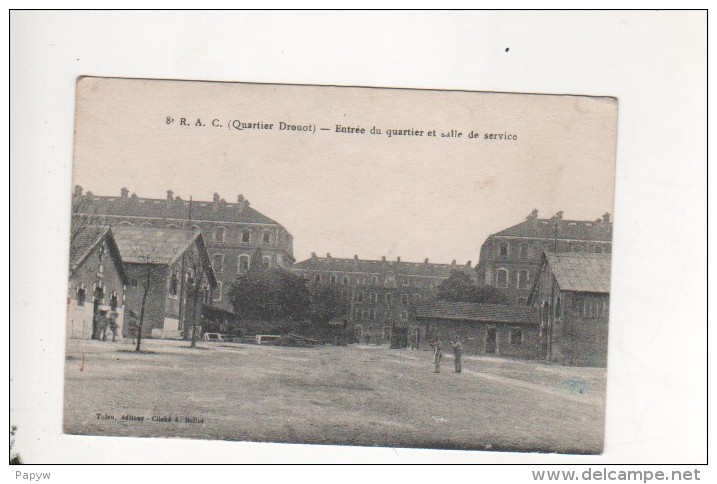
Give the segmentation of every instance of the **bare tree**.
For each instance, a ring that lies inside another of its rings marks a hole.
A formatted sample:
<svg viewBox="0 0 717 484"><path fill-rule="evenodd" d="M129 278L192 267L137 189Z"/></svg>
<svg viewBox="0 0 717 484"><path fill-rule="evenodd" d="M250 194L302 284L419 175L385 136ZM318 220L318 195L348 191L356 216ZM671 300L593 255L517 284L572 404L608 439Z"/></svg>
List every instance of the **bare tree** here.
<svg viewBox="0 0 717 484"><path fill-rule="evenodd" d="M140 353L141 349L142 334L147 302L151 295L153 281L158 277L165 275L164 264L157 255L162 247L155 247L150 250L144 250L136 246L132 246L131 249L134 253L132 257L138 261L132 264L139 268L136 272L138 276L136 283L141 292L141 304L139 318L137 325L137 337L135 351Z"/></svg>

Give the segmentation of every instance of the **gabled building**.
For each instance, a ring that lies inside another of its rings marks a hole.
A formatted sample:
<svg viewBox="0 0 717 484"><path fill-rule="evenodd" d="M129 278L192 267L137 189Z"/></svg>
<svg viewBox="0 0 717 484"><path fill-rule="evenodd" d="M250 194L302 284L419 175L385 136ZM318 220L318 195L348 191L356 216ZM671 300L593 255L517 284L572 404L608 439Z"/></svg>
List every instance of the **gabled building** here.
<svg viewBox="0 0 717 484"><path fill-rule="evenodd" d="M547 252L543 254L537 274L529 294L528 304L540 312L540 357L563 364L586 366L607 366L608 327L610 295L611 255L604 253L551 253Z"/></svg>
<svg viewBox="0 0 717 484"><path fill-rule="evenodd" d="M125 290L128 280L112 231L107 227L90 227L77 228L71 235L70 250L70 260L67 303L67 322L66 333L69 338L91 339L99 339L101 329L99 325L103 318L96 317L112 318L118 326L120 335L124 317Z"/></svg>
<svg viewBox="0 0 717 484"><path fill-rule="evenodd" d="M251 207L249 201L239 194L236 203L228 202L215 193L211 201L181 199L168 189L165 200L139 197L123 187L118 196L98 196L90 192L83 192L82 187L76 186L72 201L73 224L148 227L159 229L200 230L203 236L219 287L214 295L213 306L228 310L232 309L226 297L229 286L237 277L248 270L252 255L257 248L262 252L262 264L268 267L279 267L289 270L294 263L293 250L293 237L282 225Z"/></svg>
<svg viewBox="0 0 717 484"><path fill-rule="evenodd" d="M143 315L143 336L158 338L183 338L189 337L193 321L200 327L203 305L212 300L212 293L219 289L202 233L198 230L164 229L149 227L120 226L112 229L125 269L129 283L126 291L124 337L130 336L133 327Z"/></svg>
<svg viewBox="0 0 717 484"><path fill-rule="evenodd" d="M439 336L444 344L444 350L450 351L449 342L457 336L461 337L463 349L466 354L483 355L494 355L525 358L538 358L539 352L538 310L527 306L438 301L418 304L415 310L415 330L412 334L419 349L430 349L429 343Z"/></svg>
<svg viewBox="0 0 717 484"><path fill-rule="evenodd" d="M542 254L546 252L565 253L611 253L612 225L608 212L595 221L573 220L563 219L563 212L559 212L549 219L538 219L538 211L534 210L523 222L489 236L481 247L479 263L476 267L476 277L478 284L500 288L512 304L526 304L532 282L540 266Z"/></svg>
<svg viewBox="0 0 717 484"><path fill-rule="evenodd" d="M296 263L292 271L308 280L310 286L325 284L337 286L342 296L346 299L349 312L346 316L348 332L353 335L353 341L369 344L389 343L402 347L408 345L408 325L413 318L416 304L435 299L439 285L455 270L473 273L470 262L466 265L430 263L427 258L422 262L407 262L400 259L388 260L384 257L380 260L363 260L356 256L352 258L336 258L328 254L324 257L319 257L313 252L311 258Z"/></svg>

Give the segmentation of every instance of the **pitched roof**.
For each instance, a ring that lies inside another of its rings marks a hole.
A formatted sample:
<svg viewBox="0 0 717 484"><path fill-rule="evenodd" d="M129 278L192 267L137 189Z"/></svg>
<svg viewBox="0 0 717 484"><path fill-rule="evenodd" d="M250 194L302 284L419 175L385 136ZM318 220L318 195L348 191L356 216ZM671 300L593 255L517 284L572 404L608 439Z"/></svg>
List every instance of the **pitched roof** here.
<svg viewBox="0 0 717 484"><path fill-rule="evenodd" d="M166 229L150 227L119 226L112 229L123 260L127 263L148 263L166 265L171 265L181 256L195 239L202 234L197 230Z"/></svg>
<svg viewBox="0 0 717 484"><path fill-rule="evenodd" d="M79 201L76 200L75 212L86 214L149 217L153 218L186 220L190 218L189 201L174 198L171 202L166 199L156 199L136 197L122 197L83 195ZM200 201L193 201L191 205L191 219L197 221L209 221L269 224L278 225L278 223L249 206L248 202L238 203L228 203L223 200L219 200L215 211L214 202Z"/></svg>
<svg viewBox="0 0 717 484"><path fill-rule="evenodd" d="M85 226L87 227L77 228L70 243L70 274L72 274L89 255L103 240L107 240L108 247L110 251L116 259L118 270L121 278L126 279L124 268L117 245L112 232L110 228L106 226Z"/></svg>
<svg viewBox="0 0 717 484"><path fill-rule="evenodd" d="M537 308L526 306L521 306L490 304L483 304L464 302L453 302L440 301L436 302L419 303L416 307L416 319L423 319L427 318L466 321L498 323L523 324L537 324L539 321Z"/></svg>
<svg viewBox="0 0 717 484"><path fill-rule="evenodd" d="M506 236L536 238L553 239L556 237L556 223L557 225L557 238L560 240L566 239L573 240L583 240L612 241L612 223L603 221L586 221L554 219L530 219L501 231L492 235L497 236Z"/></svg>
<svg viewBox="0 0 717 484"><path fill-rule="evenodd" d="M338 272L355 272L371 274L385 274L391 272L397 275L447 278L453 270L471 270L470 266L416 262L369 260L329 257L331 258L311 257L311 258L295 263L291 269L296 270L306 270Z"/></svg>
<svg viewBox="0 0 717 484"><path fill-rule="evenodd" d="M564 291L610 293L611 259L610 254L600 253L549 253L545 252L549 269L554 275L560 288Z"/></svg>

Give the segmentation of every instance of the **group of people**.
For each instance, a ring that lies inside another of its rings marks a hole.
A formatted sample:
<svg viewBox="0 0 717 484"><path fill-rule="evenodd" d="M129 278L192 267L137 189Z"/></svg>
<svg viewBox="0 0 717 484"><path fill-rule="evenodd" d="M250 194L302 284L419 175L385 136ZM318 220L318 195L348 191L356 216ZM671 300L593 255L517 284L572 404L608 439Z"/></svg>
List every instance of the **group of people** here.
<svg viewBox="0 0 717 484"><path fill-rule="evenodd" d="M462 363L461 361L463 349L460 336L456 335L454 339L450 341L454 354L455 373L461 373L462 369ZM443 353L442 342L438 334L433 341L429 343L434 350L434 359L435 371L436 373L440 372L440 366Z"/></svg>

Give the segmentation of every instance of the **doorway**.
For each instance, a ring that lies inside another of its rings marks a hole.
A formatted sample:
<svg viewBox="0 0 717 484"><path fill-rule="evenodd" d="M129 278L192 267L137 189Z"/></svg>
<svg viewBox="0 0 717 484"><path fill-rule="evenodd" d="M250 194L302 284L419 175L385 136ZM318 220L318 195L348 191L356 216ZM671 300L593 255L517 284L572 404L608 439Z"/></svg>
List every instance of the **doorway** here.
<svg viewBox="0 0 717 484"><path fill-rule="evenodd" d="M495 327L488 327L487 330L486 338L485 353L495 355L497 351L497 331Z"/></svg>

